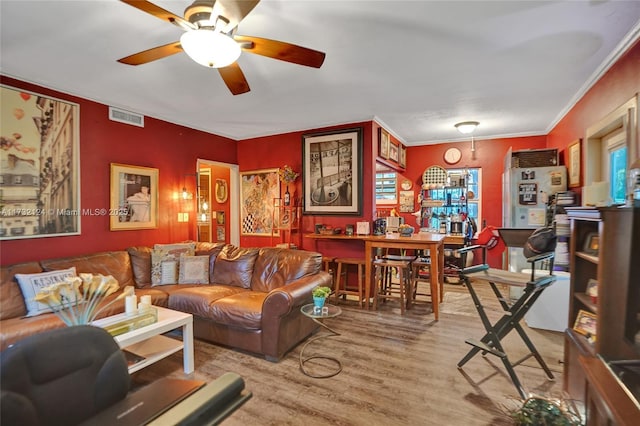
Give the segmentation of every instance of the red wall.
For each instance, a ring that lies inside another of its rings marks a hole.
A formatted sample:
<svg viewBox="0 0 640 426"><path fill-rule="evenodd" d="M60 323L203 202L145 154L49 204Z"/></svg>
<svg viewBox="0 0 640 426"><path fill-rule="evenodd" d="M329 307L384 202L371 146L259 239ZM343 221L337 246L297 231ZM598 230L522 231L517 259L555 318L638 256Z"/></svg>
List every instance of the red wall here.
<svg viewBox="0 0 640 426"><path fill-rule="evenodd" d="M566 164L566 147L573 141L579 138L584 138L588 127L597 123L608 114L640 92L640 41L627 51L579 101L560 121L547 136L547 146L563 150L563 164ZM585 169L581 167L581 174Z"/></svg>
<svg viewBox="0 0 640 426"><path fill-rule="evenodd" d="M25 261L82 254L105 250L120 250L133 245L150 245L196 238L195 209L195 199L188 203L178 200L177 194L185 185L190 192L195 193L196 182L195 177L197 158L237 164L236 141L151 118L145 116L145 128L140 128L108 120L108 106L22 82L0 75L0 83L77 103L80 107L80 149L81 209L109 208L110 188L110 162L159 168L159 203L158 228L153 230L109 231L109 216L81 216L81 235L1 241L0 263L4 265ZM178 211L190 211L190 223L177 223Z"/></svg>

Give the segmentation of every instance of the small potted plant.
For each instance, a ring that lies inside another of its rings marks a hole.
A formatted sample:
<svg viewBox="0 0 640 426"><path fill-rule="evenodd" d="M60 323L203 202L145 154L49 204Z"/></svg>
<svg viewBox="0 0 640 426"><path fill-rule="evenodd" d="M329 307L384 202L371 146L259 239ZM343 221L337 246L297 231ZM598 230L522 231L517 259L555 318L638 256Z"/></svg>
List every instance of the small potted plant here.
<svg viewBox="0 0 640 426"><path fill-rule="evenodd" d="M312 290L312 294L315 306L320 307L324 306L325 300L331 293L331 289L326 286L317 286Z"/></svg>

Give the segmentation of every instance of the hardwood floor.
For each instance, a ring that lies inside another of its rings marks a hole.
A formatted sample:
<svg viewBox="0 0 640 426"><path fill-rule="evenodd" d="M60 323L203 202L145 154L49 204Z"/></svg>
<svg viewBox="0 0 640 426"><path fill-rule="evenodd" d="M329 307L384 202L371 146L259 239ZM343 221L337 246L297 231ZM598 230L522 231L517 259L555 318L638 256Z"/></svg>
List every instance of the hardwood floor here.
<svg viewBox="0 0 640 426"><path fill-rule="evenodd" d="M280 363L271 363L259 357L199 341L195 345L196 379L209 381L228 371L235 372L244 378L253 398L226 420L225 425L504 425L511 424L505 409L518 406L518 394L497 357L477 355L460 370L456 364L471 347L463 342L469 337L481 338L484 331L465 288L459 285L445 285L445 303L441 304L440 320L436 323L429 304L418 305L401 317L396 303L389 302L376 311L361 310L348 302L340 305L344 312L338 317L327 320L327 324L342 335L321 340L308 346L305 354L325 354L339 358L344 366L341 373L329 379L316 379L305 376L299 369L299 354L303 344L295 348ZM532 357L516 368L516 372L528 392L549 396L561 395L563 344L562 333L531 329L524 327L555 375L555 380L549 380ZM183 377L181 352L134 374L135 385L145 384L164 376ZM526 348L515 331L502 341L512 362L526 354ZM481 297L493 321L501 316L501 310L493 295L483 291ZM334 365L321 365L319 361L308 366L319 372Z"/></svg>

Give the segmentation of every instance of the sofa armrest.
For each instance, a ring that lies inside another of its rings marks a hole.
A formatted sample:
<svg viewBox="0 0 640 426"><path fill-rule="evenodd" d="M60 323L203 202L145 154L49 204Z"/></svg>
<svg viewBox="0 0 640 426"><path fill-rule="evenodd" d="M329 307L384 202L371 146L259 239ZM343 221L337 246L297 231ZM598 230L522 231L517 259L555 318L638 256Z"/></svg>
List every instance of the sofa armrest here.
<svg viewBox="0 0 640 426"><path fill-rule="evenodd" d="M311 292L317 286L331 286L332 278L330 274L324 271L319 271L318 273L300 278L286 285L273 290L268 294L263 303L262 315L263 327L267 324L278 318L289 314L293 309L297 309L307 303L311 303L312 299Z"/></svg>

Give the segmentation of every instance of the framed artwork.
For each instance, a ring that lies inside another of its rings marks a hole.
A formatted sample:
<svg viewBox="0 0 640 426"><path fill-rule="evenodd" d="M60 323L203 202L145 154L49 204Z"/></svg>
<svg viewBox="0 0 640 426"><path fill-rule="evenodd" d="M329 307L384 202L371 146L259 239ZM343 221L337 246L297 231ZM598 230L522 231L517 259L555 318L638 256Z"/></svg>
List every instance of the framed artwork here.
<svg viewBox="0 0 640 426"><path fill-rule="evenodd" d="M567 149L567 159L568 187L579 187L581 183L580 181L581 163L581 138L568 145Z"/></svg>
<svg viewBox="0 0 640 426"><path fill-rule="evenodd" d="M36 93L2 85L0 91L0 168L1 172L0 189L0 240L23 239L80 234L81 216L108 215L107 209L93 209L89 212L80 209L79 105Z"/></svg>
<svg viewBox="0 0 640 426"><path fill-rule="evenodd" d="M336 131L303 135L303 180L304 214L329 215L361 215L362 203L363 128L352 128Z"/></svg>
<svg viewBox="0 0 640 426"><path fill-rule="evenodd" d="M216 202L220 203L221 204L226 202L228 197L228 188L227 181L224 179L216 179L215 190L215 196Z"/></svg>
<svg viewBox="0 0 640 426"><path fill-rule="evenodd" d="M584 310L579 310L573 328L575 331L583 335L591 337L595 337L596 335L597 318L595 314Z"/></svg>
<svg viewBox="0 0 640 426"><path fill-rule="evenodd" d="M272 234L274 215L274 199L280 198L280 186L278 168L241 172L241 184L240 193L241 235L271 236ZM280 235L275 229L273 235Z"/></svg>
<svg viewBox="0 0 640 426"><path fill-rule="evenodd" d="M389 153L390 137L388 132L382 128L379 128L379 155L381 158L388 159L389 157Z"/></svg>
<svg viewBox="0 0 640 426"><path fill-rule="evenodd" d="M217 227L216 231L216 235L217 241L222 242L226 240L225 228L223 227Z"/></svg>
<svg viewBox="0 0 640 426"><path fill-rule="evenodd" d="M593 232L586 235L583 251L586 253L592 255L597 256L599 251L599 232Z"/></svg>
<svg viewBox="0 0 640 426"><path fill-rule="evenodd" d="M123 230L129 230L152 229L157 228L158 208L158 181L159 173L158 169L154 168L111 163L110 202L110 230L114 231Z"/></svg>
<svg viewBox="0 0 640 426"><path fill-rule="evenodd" d="M399 148L399 156L398 163L400 167L405 168L406 168L406 148L404 145L400 145Z"/></svg>
<svg viewBox="0 0 640 426"><path fill-rule="evenodd" d="M389 160L395 161L397 164L399 160L399 146L392 142L390 143L389 152Z"/></svg>
<svg viewBox="0 0 640 426"><path fill-rule="evenodd" d="M225 223L225 211L217 211L216 214L216 221L218 225L224 225Z"/></svg>

